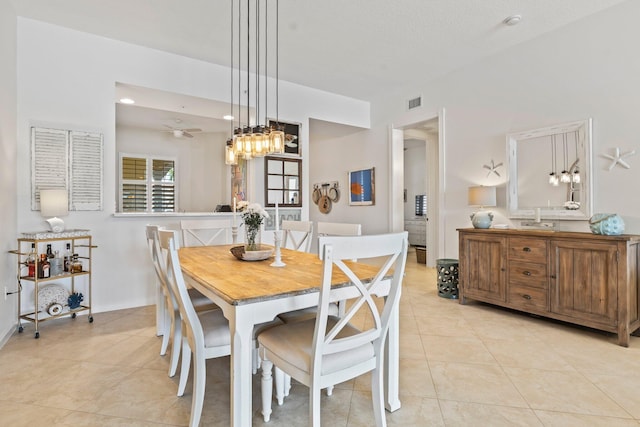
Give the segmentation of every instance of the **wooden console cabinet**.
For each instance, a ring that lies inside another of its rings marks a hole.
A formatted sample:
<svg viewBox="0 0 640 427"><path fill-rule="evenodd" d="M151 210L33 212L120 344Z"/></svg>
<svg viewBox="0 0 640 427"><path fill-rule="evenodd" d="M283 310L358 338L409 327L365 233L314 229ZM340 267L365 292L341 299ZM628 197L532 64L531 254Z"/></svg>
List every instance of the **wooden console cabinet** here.
<svg viewBox="0 0 640 427"><path fill-rule="evenodd" d="M617 333L619 345L629 346L630 334L640 327L639 275L640 261L640 236L631 235L613 236L596 235L589 233L528 230L480 229L459 229L459 300L462 305L472 299L610 332Z"/></svg>

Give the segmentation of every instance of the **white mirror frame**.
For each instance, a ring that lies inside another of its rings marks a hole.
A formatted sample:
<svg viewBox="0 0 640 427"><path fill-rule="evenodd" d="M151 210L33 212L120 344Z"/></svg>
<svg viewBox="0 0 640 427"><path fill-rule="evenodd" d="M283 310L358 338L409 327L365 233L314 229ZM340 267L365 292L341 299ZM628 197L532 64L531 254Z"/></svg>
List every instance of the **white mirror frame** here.
<svg viewBox="0 0 640 427"><path fill-rule="evenodd" d="M508 179L507 205L510 218L519 219L536 219L536 208L540 208L540 217L545 219L558 220L588 220L592 215L592 140L592 119L567 123L526 131L507 134ZM521 208L518 204L518 170L517 154L518 144L527 140L547 136L561 134L578 131L578 138L583 150L579 150L580 155L584 160L580 165L581 177L581 204L579 209L571 210L560 207L531 207Z"/></svg>

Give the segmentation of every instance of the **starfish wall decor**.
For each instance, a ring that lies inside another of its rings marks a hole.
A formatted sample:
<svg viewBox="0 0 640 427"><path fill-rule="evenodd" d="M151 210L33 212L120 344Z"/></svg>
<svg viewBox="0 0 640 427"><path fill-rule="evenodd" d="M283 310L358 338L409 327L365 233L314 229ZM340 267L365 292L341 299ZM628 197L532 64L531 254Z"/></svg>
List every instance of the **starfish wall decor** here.
<svg viewBox="0 0 640 427"><path fill-rule="evenodd" d="M624 159L633 155L635 155L635 149L625 153L621 153L619 147L615 147L615 155L613 156L607 154L603 154L603 158L604 157L613 161L608 168L608 171L610 171L618 164L626 169L630 169L631 167Z"/></svg>
<svg viewBox="0 0 640 427"><path fill-rule="evenodd" d="M499 177L502 175L496 170L504 164L501 162L497 164L494 164L494 160L492 159L490 165L483 165L483 168L490 170L487 174L487 178L488 177L493 173Z"/></svg>

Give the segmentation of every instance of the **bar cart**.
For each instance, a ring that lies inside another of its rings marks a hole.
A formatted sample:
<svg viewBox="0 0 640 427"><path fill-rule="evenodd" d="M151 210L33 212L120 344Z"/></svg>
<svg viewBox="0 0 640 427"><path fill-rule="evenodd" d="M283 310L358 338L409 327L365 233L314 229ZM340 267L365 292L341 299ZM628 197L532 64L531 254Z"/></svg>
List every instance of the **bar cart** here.
<svg viewBox="0 0 640 427"><path fill-rule="evenodd" d="M45 232L23 233L23 237L17 239L19 249L8 252L17 255L18 305L18 333L24 332L22 321L34 322L35 328L35 339L40 338L39 323L65 316L76 318L78 313L88 311L88 321L92 324L91 268L92 250L96 248L92 243L92 238L88 230L68 230L61 232ZM66 254L70 259L64 259L64 267L59 266L59 258L49 265L54 258L47 258L45 252L47 246L54 247L60 255L67 247L71 252ZM33 307L29 303L29 293L33 289Z"/></svg>

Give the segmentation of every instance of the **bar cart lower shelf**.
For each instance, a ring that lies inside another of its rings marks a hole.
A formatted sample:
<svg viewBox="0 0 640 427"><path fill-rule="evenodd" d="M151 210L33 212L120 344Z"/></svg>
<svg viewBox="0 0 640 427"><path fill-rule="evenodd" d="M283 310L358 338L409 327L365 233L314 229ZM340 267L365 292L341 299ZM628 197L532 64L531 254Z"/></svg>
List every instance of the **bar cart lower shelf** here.
<svg viewBox="0 0 640 427"><path fill-rule="evenodd" d="M17 329L20 334L24 331L23 321L34 323L35 327L35 339L40 338L39 323L63 317L76 318L78 314L87 312L89 323L93 323L91 287L91 269L92 249L96 248L92 243L88 230L70 230L61 233L47 232L23 233L23 237L18 239L18 250L8 251L18 256L18 318ZM66 266L64 271L56 271L54 275L47 278L42 266L48 263L40 260L46 246L51 246L62 249L65 244L76 261L76 269L72 270ZM33 291L33 306L29 298L29 291ZM35 255L35 262L29 260ZM32 270L28 269L30 262Z"/></svg>

